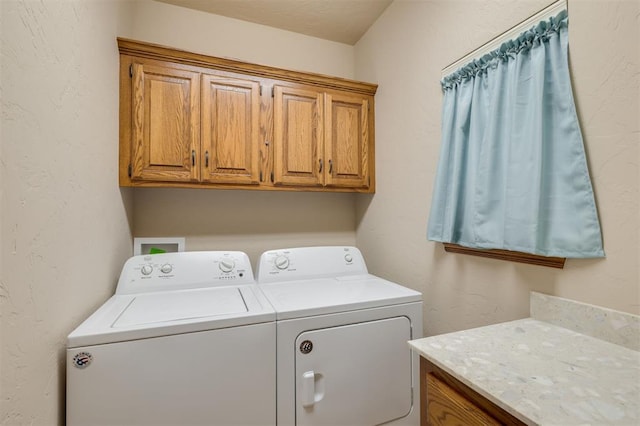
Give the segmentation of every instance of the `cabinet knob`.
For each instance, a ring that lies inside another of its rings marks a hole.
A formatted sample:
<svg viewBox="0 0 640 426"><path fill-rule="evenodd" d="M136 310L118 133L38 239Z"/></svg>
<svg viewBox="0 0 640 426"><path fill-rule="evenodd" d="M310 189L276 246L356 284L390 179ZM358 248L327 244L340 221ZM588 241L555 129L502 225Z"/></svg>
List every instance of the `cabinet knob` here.
<svg viewBox="0 0 640 426"><path fill-rule="evenodd" d="M209 155L208 151L205 151L205 167L208 168L209 166Z"/></svg>
<svg viewBox="0 0 640 426"><path fill-rule="evenodd" d="M332 160L327 161L329 162L329 173L331 176L332 172Z"/></svg>
<svg viewBox="0 0 640 426"><path fill-rule="evenodd" d="M191 155L192 162L192 166L195 166L195 150L192 150Z"/></svg>
<svg viewBox="0 0 640 426"><path fill-rule="evenodd" d="M319 159L319 173L321 173L323 169L323 160L321 159Z"/></svg>

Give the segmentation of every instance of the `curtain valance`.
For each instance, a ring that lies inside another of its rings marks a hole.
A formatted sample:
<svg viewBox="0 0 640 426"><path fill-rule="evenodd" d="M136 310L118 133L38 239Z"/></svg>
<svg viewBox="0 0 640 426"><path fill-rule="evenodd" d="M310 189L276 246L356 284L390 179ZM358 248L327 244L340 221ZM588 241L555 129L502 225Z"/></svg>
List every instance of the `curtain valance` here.
<svg viewBox="0 0 640 426"><path fill-rule="evenodd" d="M453 86L476 76L481 73L486 73L489 68L495 68L499 62L504 62L515 59L516 55L523 50L527 50L542 43L546 42L552 34L557 34L561 28L567 28L568 24L568 14L565 9L555 17L551 17L548 21L542 21L537 25L529 30L524 32L516 39L505 42L497 49L469 63L443 79L441 83L444 90L452 88Z"/></svg>

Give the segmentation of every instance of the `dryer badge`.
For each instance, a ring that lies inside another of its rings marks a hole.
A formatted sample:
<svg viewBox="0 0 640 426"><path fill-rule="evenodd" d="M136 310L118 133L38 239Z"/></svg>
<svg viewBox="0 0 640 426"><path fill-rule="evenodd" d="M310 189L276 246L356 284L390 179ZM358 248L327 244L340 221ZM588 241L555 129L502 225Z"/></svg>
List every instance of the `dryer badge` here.
<svg viewBox="0 0 640 426"><path fill-rule="evenodd" d="M299 348L300 350L303 354L307 354L311 352L313 349L313 345L312 341L308 340L306 340L301 343Z"/></svg>

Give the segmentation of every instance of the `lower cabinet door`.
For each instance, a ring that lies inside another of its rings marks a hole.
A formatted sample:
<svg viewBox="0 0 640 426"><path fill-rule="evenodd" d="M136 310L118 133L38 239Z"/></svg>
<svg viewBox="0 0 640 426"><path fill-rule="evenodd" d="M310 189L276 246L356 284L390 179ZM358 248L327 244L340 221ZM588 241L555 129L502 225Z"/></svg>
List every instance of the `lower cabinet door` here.
<svg viewBox="0 0 640 426"><path fill-rule="evenodd" d="M461 395L442 381L432 374L427 374L426 380L427 388L427 401L428 425L456 425L481 426L500 425L500 423L483 411L473 403Z"/></svg>
<svg viewBox="0 0 640 426"><path fill-rule="evenodd" d="M410 321L406 316L392 318L310 331L301 333L295 341L296 399L296 425L331 425L370 426L389 422L407 416L412 409L412 373L411 354L407 342L411 337Z"/></svg>

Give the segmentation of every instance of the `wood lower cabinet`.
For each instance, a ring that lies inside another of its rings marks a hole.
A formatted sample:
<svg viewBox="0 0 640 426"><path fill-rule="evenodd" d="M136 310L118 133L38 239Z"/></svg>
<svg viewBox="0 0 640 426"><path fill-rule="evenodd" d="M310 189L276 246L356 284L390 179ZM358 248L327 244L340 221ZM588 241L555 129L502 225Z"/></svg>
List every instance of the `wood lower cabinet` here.
<svg viewBox="0 0 640 426"><path fill-rule="evenodd" d="M425 359L421 358L420 372L421 380L421 426L453 425L476 426L507 425L524 425L526 424L485 398L444 371Z"/></svg>
<svg viewBox="0 0 640 426"><path fill-rule="evenodd" d="M120 186L183 187L356 192L375 192L374 146L374 97L377 85L307 73L291 71L191 53L156 45L118 38L120 61Z"/></svg>

